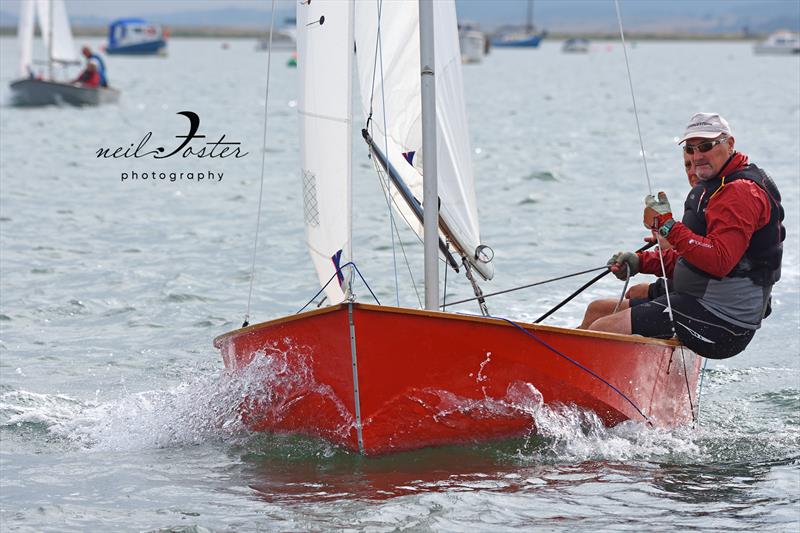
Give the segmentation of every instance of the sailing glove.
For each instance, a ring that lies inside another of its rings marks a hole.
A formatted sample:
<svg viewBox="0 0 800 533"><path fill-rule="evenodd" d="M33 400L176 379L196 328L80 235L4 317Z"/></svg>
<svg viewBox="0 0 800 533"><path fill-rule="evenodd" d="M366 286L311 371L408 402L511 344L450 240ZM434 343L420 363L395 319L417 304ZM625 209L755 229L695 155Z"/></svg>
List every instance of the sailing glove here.
<svg viewBox="0 0 800 533"><path fill-rule="evenodd" d="M659 192L657 200L652 194L645 197L645 207L643 217L643 222L646 228L657 230L669 220L673 219L671 208L666 195L664 192Z"/></svg>
<svg viewBox="0 0 800 533"><path fill-rule="evenodd" d="M639 258L637 254L633 252L618 252L609 259L607 263L611 270L618 279L623 280L630 276L631 277L635 275L639 272ZM613 268L615 265L617 268Z"/></svg>

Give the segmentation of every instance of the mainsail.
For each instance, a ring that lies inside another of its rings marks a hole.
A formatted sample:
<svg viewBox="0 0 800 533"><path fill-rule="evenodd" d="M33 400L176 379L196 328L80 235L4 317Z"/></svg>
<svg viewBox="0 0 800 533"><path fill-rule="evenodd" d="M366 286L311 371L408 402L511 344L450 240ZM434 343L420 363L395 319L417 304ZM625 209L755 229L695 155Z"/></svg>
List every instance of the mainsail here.
<svg viewBox="0 0 800 533"><path fill-rule="evenodd" d="M31 71L33 42L35 21L35 5L33 0L29 0L22 3L19 17L17 34L19 47L19 75L22 77L28 77Z"/></svg>
<svg viewBox="0 0 800 533"><path fill-rule="evenodd" d="M298 105L300 115L301 169L303 189L306 242L320 281L324 285L336 274L338 267L351 260L351 175L352 87L351 78L353 55L353 3L348 1L330 1L326 2L297 2L297 45L300 82ZM345 276L341 274L325 288L329 304L335 304L345 299L348 292Z"/></svg>
<svg viewBox="0 0 800 533"><path fill-rule="evenodd" d="M420 75L418 2L384 0L380 2L357 2L355 13L355 34L360 91L365 118L370 117L371 135L378 149L386 153L389 162L418 200L422 204L422 147ZM455 5L452 0L434 1L434 15L436 28L435 57L438 186L439 190L441 222L449 229L446 238L461 251L485 279L493 277L493 266L475 258L480 239L463 84ZM394 203L418 235L422 235L422 227L397 196Z"/></svg>
<svg viewBox="0 0 800 533"><path fill-rule="evenodd" d="M21 6L20 16L18 24L18 38L20 51L19 64L19 75L27 78L31 73L33 43L35 22L38 18L38 28L48 53L48 62L77 63L79 59L73 38L64 2L63 0L25 0Z"/></svg>
<svg viewBox="0 0 800 533"><path fill-rule="evenodd" d="M56 62L78 62L79 60L66 11L64 0L37 0L37 13L39 21L39 27L45 46L50 52L49 60ZM52 46L49 40L52 32ZM52 12L52 21L49 19Z"/></svg>

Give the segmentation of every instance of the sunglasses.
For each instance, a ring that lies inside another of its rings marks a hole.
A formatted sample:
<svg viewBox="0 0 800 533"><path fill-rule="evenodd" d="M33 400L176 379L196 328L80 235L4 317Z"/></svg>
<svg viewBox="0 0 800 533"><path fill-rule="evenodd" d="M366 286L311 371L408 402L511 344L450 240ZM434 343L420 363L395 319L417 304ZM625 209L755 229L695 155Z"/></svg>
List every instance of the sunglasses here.
<svg viewBox="0 0 800 533"><path fill-rule="evenodd" d="M701 153L705 153L709 151L717 145L727 141L727 137L724 137L719 139L711 141L707 141L694 145L690 145L688 144L684 145L683 149L688 155L693 155L696 150Z"/></svg>

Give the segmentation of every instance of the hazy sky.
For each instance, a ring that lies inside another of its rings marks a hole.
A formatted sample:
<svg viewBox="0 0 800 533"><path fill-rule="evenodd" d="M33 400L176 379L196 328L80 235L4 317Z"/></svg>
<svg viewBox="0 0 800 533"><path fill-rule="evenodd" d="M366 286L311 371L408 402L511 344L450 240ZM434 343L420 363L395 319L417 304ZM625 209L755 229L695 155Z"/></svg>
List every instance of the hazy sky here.
<svg viewBox="0 0 800 533"><path fill-rule="evenodd" d="M619 0L626 20L640 29L656 25L671 24L676 27L693 26L702 28L703 21L736 20L735 24L754 25L767 19L793 29L800 26L800 0ZM158 23L159 17L177 13L190 13L232 11L239 9L257 10L268 14L273 0L66 0L67 10L71 17L85 18L90 17L106 22L121 17L140 16L151 17ZM545 27L556 28L568 26L578 28L594 25L613 28L615 20L613 0L535 0L534 5L534 22ZM528 2L524 0L456 0L459 18L476 21L489 27L501 24L522 23L526 16ZM0 0L0 11L15 16L19 11L21 0ZM276 7L283 15L294 10L297 0L276 0ZM181 24L181 17L168 17L171 24ZM210 15L211 24L216 19Z"/></svg>

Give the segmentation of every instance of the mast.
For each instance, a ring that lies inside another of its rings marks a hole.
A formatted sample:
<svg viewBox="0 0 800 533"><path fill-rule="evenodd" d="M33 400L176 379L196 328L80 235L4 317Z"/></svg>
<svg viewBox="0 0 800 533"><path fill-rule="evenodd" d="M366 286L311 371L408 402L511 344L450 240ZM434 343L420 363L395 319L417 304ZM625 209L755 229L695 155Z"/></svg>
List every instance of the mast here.
<svg viewBox="0 0 800 533"><path fill-rule="evenodd" d="M52 0L48 2L49 13L48 30L49 37L48 48L48 62L49 80L53 80L53 31L54 9L53 1Z"/></svg>
<svg viewBox="0 0 800 533"><path fill-rule="evenodd" d="M433 0L419 0L420 61L421 73L421 97L423 152L423 204L424 226L424 265L425 309L430 310L438 310L438 221L439 215L437 173L435 82L434 71L434 39Z"/></svg>
<svg viewBox="0 0 800 533"><path fill-rule="evenodd" d="M528 0L527 17L527 23L526 28L529 34L533 31L533 0Z"/></svg>

